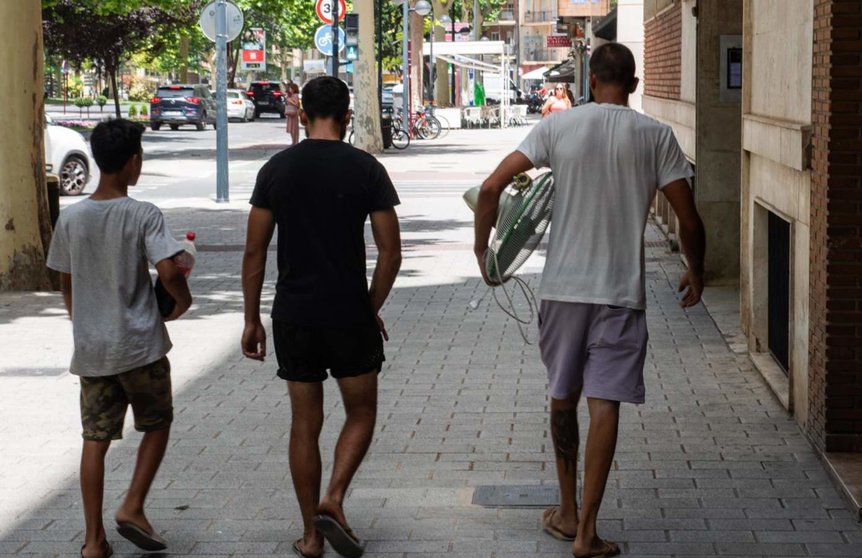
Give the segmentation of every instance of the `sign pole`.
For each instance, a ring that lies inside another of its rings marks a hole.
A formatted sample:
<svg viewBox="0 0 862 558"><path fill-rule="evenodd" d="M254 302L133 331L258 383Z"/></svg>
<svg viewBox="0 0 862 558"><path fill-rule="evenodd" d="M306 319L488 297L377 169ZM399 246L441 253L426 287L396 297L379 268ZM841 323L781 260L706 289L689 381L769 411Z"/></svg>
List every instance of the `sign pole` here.
<svg viewBox="0 0 862 558"><path fill-rule="evenodd" d="M402 81L402 125L405 131L410 135L410 117L409 104L410 100L409 77L408 47L409 29L409 4L408 0L403 0L402 6L403 10L403 40Z"/></svg>
<svg viewBox="0 0 862 558"><path fill-rule="evenodd" d="M217 112L216 119L217 175L217 186L216 199L217 203L229 203L228 145L227 114L226 98L227 80L227 59L226 55L227 39L226 0L218 0L216 7L216 92Z"/></svg>
<svg viewBox="0 0 862 558"><path fill-rule="evenodd" d="M340 0L332 0L332 18L333 16L332 31L333 52L332 61L332 77L337 78L339 73L339 18Z"/></svg>

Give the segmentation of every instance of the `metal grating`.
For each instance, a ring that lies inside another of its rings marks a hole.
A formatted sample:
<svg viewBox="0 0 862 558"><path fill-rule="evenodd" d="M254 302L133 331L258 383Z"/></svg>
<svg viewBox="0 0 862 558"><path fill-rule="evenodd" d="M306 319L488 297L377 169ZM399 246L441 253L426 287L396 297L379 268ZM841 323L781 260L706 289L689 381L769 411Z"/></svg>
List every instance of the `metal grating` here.
<svg viewBox="0 0 862 558"><path fill-rule="evenodd" d="M489 485L485 486L478 486L474 492L472 501L474 505L493 508L511 507L515 508L526 507L546 507L559 503L559 490L557 486L517 485Z"/></svg>

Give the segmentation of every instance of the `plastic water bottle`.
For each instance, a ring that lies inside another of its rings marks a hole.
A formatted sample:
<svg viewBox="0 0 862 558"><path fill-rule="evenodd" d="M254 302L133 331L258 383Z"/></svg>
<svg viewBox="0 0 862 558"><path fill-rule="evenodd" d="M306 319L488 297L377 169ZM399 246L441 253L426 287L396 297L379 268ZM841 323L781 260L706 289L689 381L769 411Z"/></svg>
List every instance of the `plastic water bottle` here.
<svg viewBox="0 0 862 558"><path fill-rule="evenodd" d="M196 238L196 234L192 231L187 231L185 239L181 243L184 251L173 258L175 263L186 278L190 276L196 260L196 255L197 253L194 242Z"/></svg>
<svg viewBox="0 0 862 558"><path fill-rule="evenodd" d="M172 258L175 263L186 279L189 277L195 264L197 251L194 242L196 235L193 231L188 231L184 240L180 242L184 250ZM172 313L176 305L176 301L167 291L158 277L154 289L159 311L164 318Z"/></svg>

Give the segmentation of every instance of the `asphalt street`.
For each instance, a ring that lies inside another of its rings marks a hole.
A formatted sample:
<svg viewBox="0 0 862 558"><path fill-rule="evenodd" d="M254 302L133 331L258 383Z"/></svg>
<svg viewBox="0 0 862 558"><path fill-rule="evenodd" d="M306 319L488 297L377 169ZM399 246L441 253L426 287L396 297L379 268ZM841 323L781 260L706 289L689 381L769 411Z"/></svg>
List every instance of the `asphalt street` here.
<svg viewBox="0 0 862 558"><path fill-rule="evenodd" d="M193 126L184 126L175 132L165 127L158 131L147 130L143 137L144 163L142 175L134 191L134 196L157 204L169 200L185 202L214 200L216 196L216 131L210 125L203 131L196 131ZM232 197L248 198L261 160L267 158L285 147L288 139L285 129L285 121L274 115L264 114L257 121L245 123L229 122L229 175L232 180L230 185ZM98 169L94 169L93 175L84 193L84 197L96 188L99 176ZM76 202L79 198L68 197L61 199L61 206Z"/></svg>

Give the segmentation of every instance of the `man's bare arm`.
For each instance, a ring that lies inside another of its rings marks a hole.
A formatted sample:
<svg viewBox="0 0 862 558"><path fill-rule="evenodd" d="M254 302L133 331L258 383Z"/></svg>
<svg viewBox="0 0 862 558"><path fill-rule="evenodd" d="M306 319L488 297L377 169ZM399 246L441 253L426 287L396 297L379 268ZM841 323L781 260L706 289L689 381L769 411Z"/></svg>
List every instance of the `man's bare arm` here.
<svg viewBox="0 0 862 558"><path fill-rule="evenodd" d="M400 228L396 213L394 209L371 212L370 217L371 226L374 239L378 252L378 256L369 291L370 300L381 331L388 341L388 335L378 314L390 292L401 266L402 259L401 252Z"/></svg>
<svg viewBox="0 0 862 558"><path fill-rule="evenodd" d="M156 263L156 269L160 280L166 291L176 302L174 309L171 314L165 317L165 321L171 321L177 319L188 310L192 302L192 297L185 277L172 258L166 258Z"/></svg>
<svg viewBox="0 0 862 558"><path fill-rule="evenodd" d="M696 305L700 301L703 291L704 261L706 246L704 226L696 208L690 186L686 180L680 179L665 186L661 191L667 199L678 219L680 239L689 267L680 280L679 291L687 290L681 302L683 308Z"/></svg>
<svg viewBox="0 0 862 558"><path fill-rule="evenodd" d="M247 228L247 237L242 266L242 284L244 303L245 326L241 342L243 353L246 357L256 360L264 360L266 353L266 334L260 318L260 301L266 266L267 252L275 227L275 218L270 210L256 207L252 207L249 216Z"/></svg>
<svg viewBox="0 0 862 558"><path fill-rule="evenodd" d="M521 151L514 151L503 159L503 160L481 186L475 211L474 227L475 231L474 252L479 262L480 271L486 283L492 284L486 274L484 267L484 255L488 247L491 230L495 224L500 196L505 188L512 180L514 176L533 168L532 162Z"/></svg>
<svg viewBox="0 0 862 558"><path fill-rule="evenodd" d="M72 278L71 274L60 272L60 279L61 291L63 296L64 304L70 317L72 316Z"/></svg>

